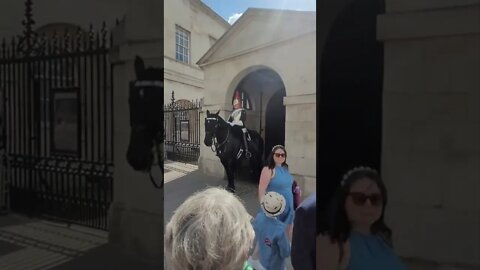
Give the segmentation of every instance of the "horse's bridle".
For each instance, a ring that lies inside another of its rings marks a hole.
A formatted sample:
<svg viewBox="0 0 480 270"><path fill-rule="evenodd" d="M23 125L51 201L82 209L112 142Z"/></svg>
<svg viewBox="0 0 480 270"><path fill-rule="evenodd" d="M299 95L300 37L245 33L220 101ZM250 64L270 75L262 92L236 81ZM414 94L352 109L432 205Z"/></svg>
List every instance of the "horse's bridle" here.
<svg viewBox="0 0 480 270"><path fill-rule="evenodd" d="M217 122L216 123L214 127L214 131L213 132L209 132L205 131L207 134L212 133L212 143L210 147L213 152L218 152L216 151L225 144L228 140L230 133L229 129L227 129L227 135L223 142L222 142L219 144L216 137L215 132L217 129L219 125L218 120L218 118L214 117L207 117L206 120L207 121L213 120ZM221 149L217 154L221 153Z"/></svg>

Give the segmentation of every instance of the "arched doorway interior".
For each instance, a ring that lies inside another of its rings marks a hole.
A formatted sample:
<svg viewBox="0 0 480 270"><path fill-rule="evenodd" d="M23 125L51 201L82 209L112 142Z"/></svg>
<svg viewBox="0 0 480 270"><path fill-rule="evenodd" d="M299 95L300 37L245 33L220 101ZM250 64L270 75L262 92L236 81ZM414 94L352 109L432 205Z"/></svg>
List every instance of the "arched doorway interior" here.
<svg viewBox="0 0 480 270"><path fill-rule="evenodd" d="M285 87L281 78L274 70L265 67L254 70L245 75L236 86L232 96L227 97L232 103L232 108L238 91L241 98L240 102L247 111L245 126L249 129L257 131L261 135L264 140L264 153L267 152L267 154L274 145L279 144L285 145L285 117L286 111L283 103L283 99L286 95Z"/></svg>
<svg viewBox="0 0 480 270"><path fill-rule="evenodd" d="M382 103L383 66L383 43L376 41L376 16L384 12L384 6L383 1L373 0L354 0L349 3L339 14L329 32L322 55L320 78L320 100L318 108L319 122L318 145L319 149L317 174L320 185L320 209L329 201L343 174L354 166L370 166L379 170L381 163Z"/></svg>
<svg viewBox="0 0 480 270"><path fill-rule="evenodd" d="M285 145L285 115L286 111L283 103L283 99L285 96L285 90L284 88L277 91L270 99L267 104L265 118L266 118L265 125L265 145L264 158L267 158L270 151L276 145Z"/></svg>

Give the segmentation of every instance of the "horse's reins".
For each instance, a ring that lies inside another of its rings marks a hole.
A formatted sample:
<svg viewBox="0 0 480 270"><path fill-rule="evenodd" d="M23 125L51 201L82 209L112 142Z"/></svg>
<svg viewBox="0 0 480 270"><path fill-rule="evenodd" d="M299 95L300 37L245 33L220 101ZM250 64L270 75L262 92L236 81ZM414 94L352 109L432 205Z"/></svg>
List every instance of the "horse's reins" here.
<svg viewBox="0 0 480 270"><path fill-rule="evenodd" d="M223 142L219 144L218 143L215 133L216 132L211 132L212 134L212 144L210 147L213 152L217 152L217 150L225 144L228 140L230 133L228 127L227 129L227 135ZM215 130L216 130L219 124L218 123L218 119L216 118L205 118L208 120L213 120L217 121L217 124L215 126ZM217 154L218 156L218 153Z"/></svg>

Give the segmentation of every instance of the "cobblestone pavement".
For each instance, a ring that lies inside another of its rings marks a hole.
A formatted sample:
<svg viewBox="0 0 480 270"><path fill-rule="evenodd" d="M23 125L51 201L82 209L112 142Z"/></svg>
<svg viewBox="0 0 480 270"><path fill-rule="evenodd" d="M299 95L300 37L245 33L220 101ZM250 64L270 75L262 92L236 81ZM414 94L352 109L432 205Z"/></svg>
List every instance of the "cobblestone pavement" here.
<svg viewBox="0 0 480 270"><path fill-rule="evenodd" d="M0 240L5 246L5 243L17 247L15 251L1 254L0 259L0 269L48 269L84 255L90 249L106 244L108 241L106 232L81 230L62 226L50 222L39 220L25 220L25 223L1 227L0 230ZM25 218L18 216L8 217L21 220Z"/></svg>
<svg viewBox="0 0 480 270"><path fill-rule="evenodd" d="M112 245L108 244L108 232L73 225L68 227L64 224L35 219L31 219L15 214L0 216L0 270L31 270L52 269L56 270L79 269L135 269L155 269L154 267L124 255Z"/></svg>
<svg viewBox="0 0 480 270"><path fill-rule="evenodd" d="M68 226L64 224L29 218L11 213L0 217L0 270L34 270L41 269L64 270L85 270L106 270L139 269L152 270L158 268L126 255L114 246L108 243L108 232L88 228L74 225ZM166 168L165 179L165 200L164 211L165 223L169 220L175 208L194 192L209 186L226 186L226 180L207 176L198 171L198 167L194 165L168 161L164 163ZM251 215L255 215L258 210L256 184L245 181L236 181L237 195L242 199ZM287 269L292 269L289 262ZM167 264L164 269L169 269Z"/></svg>

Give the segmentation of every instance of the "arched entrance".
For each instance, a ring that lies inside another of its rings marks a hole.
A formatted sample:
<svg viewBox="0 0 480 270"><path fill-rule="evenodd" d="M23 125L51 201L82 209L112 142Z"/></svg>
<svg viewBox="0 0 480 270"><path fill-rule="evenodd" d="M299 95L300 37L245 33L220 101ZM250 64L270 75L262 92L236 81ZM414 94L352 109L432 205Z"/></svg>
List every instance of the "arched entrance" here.
<svg viewBox="0 0 480 270"><path fill-rule="evenodd" d="M270 151L276 145L285 145L285 107L283 104L283 99L285 96L285 89L280 89L272 96L268 102L266 109L265 134L265 145L264 158L267 158Z"/></svg>
<svg viewBox="0 0 480 270"><path fill-rule="evenodd" d="M278 73L271 69L266 67L262 67L251 71L244 76L235 87L233 94L228 97L229 101L234 102L235 98L236 92L240 93L242 105L247 111L245 124L248 129L253 129L260 133L264 141L264 153L269 151L275 144L285 144L285 116L286 112L283 103L283 99L286 95L285 87L281 78Z"/></svg>
<svg viewBox="0 0 480 270"><path fill-rule="evenodd" d="M320 103L318 107L319 114L318 143L319 151L317 177L321 180L320 208L330 198L344 173L354 166L364 165L380 169L381 155L382 109L383 57L383 44L376 40L376 16L384 12L384 7L382 1L372 0L354 0L341 11L331 28L322 54L320 80Z"/></svg>

